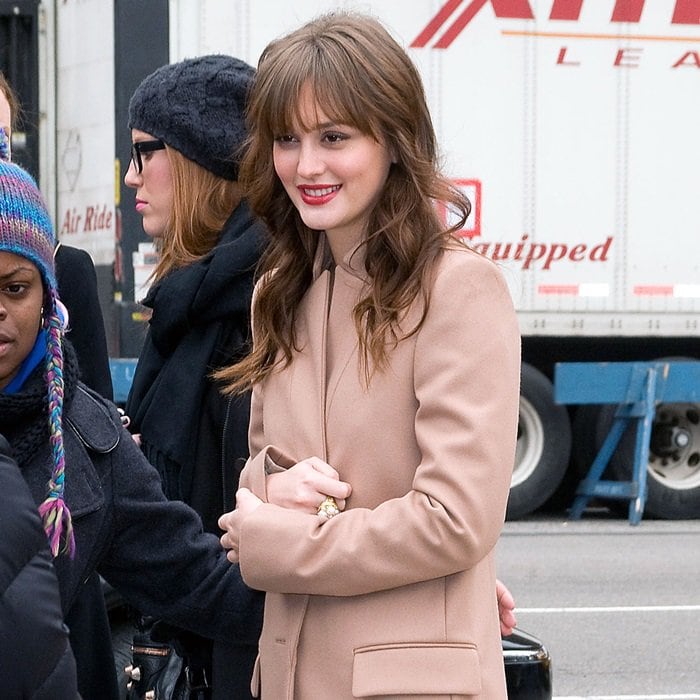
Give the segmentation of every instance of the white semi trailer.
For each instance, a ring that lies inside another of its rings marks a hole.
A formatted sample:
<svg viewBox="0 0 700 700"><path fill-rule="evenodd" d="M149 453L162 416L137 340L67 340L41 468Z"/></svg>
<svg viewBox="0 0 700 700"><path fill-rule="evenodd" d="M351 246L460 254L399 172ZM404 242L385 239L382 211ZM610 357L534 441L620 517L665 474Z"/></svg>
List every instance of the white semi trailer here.
<svg viewBox="0 0 700 700"><path fill-rule="evenodd" d="M140 235L137 224L126 225L131 201L118 188L128 157L125 104L137 81L162 62L210 52L232 53L254 64L267 41L318 14L335 8L356 9L378 15L407 47L422 74L448 172L472 199L474 209L463 234L475 248L502 264L519 315L524 343L519 442L508 517L519 518L567 492L566 485L577 482L603 438L611 414L607 407L568 408L554 403L551 381L556 361L647 360L665 357L700 358L700 0L379 0L353 3L310 0L177 0L142 3L124 0L63 0L37 3L41 183L51 199L61 237L89 250L98 264L117 270L116 301L123 304L133 299L133 273L124 240ZM700 405L673 404L658 407L650 448L648 513L665 518L700 517ZM609 467L615 477L629 467L631 444L624 440ZM161 52L145 62L151 42Z"/></svg>

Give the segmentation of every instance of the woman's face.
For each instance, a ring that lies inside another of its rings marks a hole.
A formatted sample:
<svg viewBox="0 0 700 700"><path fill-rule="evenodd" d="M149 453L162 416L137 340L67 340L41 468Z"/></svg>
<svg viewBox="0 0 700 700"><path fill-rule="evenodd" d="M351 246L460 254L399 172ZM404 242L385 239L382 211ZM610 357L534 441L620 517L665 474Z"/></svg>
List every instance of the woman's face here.
<svg viewBox="0 0 700 700"><path fill-rule="evenodd" d="M127 186L136 190L135 209L142 217L142 225L147 235L156 238L164 236L173 210L173 183L170 162L165 149L160 149L141 153L142 172L138 174L136 164L131 160L123 181ZM132 129L132 143L158 140L151 135L137 129Z"/></svg>
<svg viewBox="0 0 700 700"><path fill-rule="evenodd" d="M22 363L34 346L41 323L41 311L44 295L42 280L38 268L26 258L2 250L0 254L0 389L4 389L16 375Z"/></svg>
<svg viewBox="0 0 700 700"><path fill-rule="evenodd" d="M276 135L273 152L275 170L292 202L297 209L305 225L312 229L325 231L335 259L339 261L364 238L370 213L381 195L392 162L389 150L369 136L348 125L333 123L315 102L309 90L302 91L300 115L302 123L314 125L309 132L297 125L292 133Z"/></svg>

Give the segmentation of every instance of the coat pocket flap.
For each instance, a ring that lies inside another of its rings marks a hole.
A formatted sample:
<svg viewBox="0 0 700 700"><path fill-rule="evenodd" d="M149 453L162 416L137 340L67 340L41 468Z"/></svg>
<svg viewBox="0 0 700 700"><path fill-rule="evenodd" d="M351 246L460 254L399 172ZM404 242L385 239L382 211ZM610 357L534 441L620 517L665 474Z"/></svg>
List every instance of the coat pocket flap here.
<svg viewBox="0 0 700 700"><path fill-rule="evenodd" d="M356 649L354 653L353 672L353 695L358 698L400 695L472 695L481 693L481 683L479 657L475 645L463 643L404 643L368 646Z"/></svg>

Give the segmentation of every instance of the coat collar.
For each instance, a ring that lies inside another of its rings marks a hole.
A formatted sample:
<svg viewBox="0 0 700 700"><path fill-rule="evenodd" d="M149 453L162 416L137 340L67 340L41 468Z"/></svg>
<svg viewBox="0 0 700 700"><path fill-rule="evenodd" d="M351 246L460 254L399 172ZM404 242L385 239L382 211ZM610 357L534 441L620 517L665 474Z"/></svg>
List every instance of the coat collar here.
<svg viewBox="0 0 700 700"><path fill-rule="evenodd" d="M362 242L348 252L340 262L336 262L333 258L328 240L325 232L320 232L314 257L312 270L313 280L317 280L324 271L332 269L335 267L340 268L352 276L357 278L363 282L367 282L370 279L365 267L366 251L366 242Z"/></svg>

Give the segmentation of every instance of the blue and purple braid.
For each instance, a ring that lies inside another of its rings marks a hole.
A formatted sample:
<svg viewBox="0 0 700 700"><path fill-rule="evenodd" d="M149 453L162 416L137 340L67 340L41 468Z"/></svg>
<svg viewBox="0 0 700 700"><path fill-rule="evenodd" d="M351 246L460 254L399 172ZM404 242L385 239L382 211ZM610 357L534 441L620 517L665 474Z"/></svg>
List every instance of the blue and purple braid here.
<svg viewBox="0 0 700 700"><path fill-rule="evenodd" d="M58 301L54 288L47 291L50 298L49 311L45 317L44 326L47 336L46 363L46 375L48 398L48 416L51 452L54 466L49 484L49 495L39 507L40 512L53 556L58 556L59 552L67 552L72 559L75 554L75 541L70 511L64 500L65 460L63 437L62 414L64 394L62 339L65 324L57 310ZM65 542L61 550L62 537Z"/></svg>

